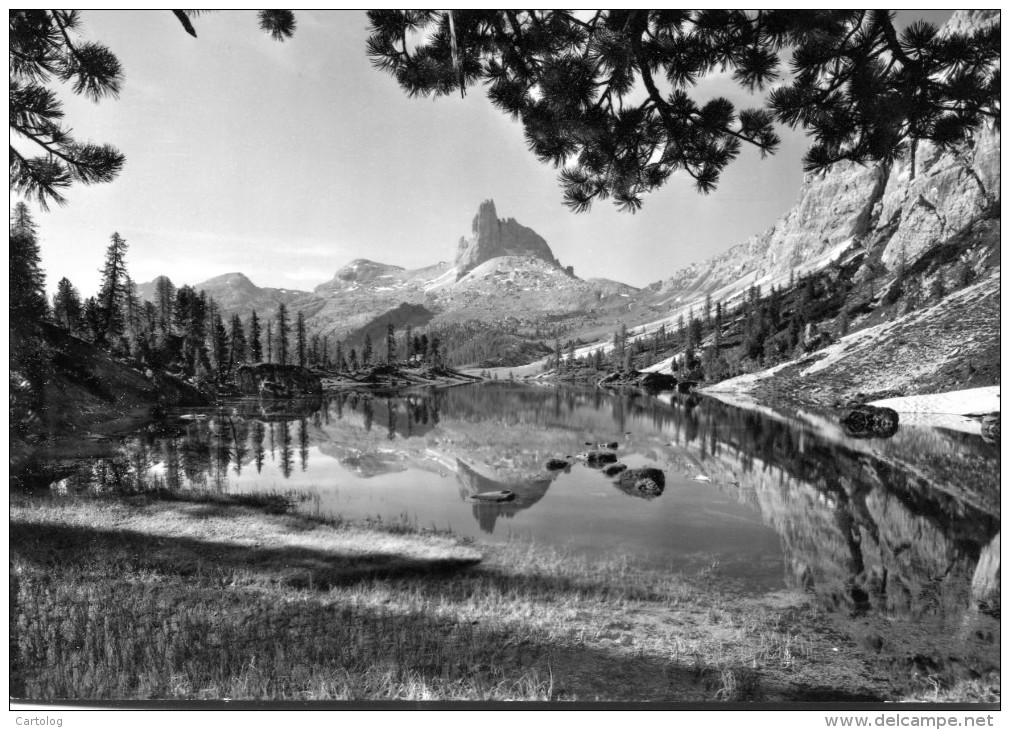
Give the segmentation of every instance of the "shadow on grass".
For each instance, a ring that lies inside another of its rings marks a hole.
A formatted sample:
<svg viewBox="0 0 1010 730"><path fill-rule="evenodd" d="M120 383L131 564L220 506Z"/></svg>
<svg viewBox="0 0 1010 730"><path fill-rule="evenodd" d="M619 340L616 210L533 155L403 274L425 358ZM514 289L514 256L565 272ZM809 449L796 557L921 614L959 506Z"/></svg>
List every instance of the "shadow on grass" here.
<svg viewBox="0 0 1010 730"><path fill-rule="evenodd" d="M200 574L208 578L231 579L243 574L298 588L311 587L322 589L352 583L363 579L437 575L465 569L479 562L479 558L419 557L386 552L339 552L293 546L277 547L256 547L178 536L167 537L147 534L133 530L107 530L56 523L31 523L12 520L10 524L10 542L13 554L44 569L83 569L112 574L117 568L152 571L185 577ZM217 515L219 507L209 505L200 509Z"/></svg>
<svg viewBox="0 0 1010 730"><path fill-rule="evenodd" d="M223 590L201 582L175 580L152 584L120 578L95 581L82 574L57 581L43 574L20 579L17 630L12 632L12 693L30 700L194 699L327 700L550 700L693 701L720 699L720 673L644 653L632 654L562 642L547 632L416 610L400 611L380 606L319 600L327 594L310 594L309 600L285 600L251 586ZM759 693L724 699L762 699Z"/></svg>
<svg viewBox="0 0 1010 730"><path fill-rule="evenodd" d="M605 591L597 582L553 576L517 576L495 571L464 571L472 562L418 559L382 554L349 556L303 548L254 548L196 539L13 521L10 526L12 555L19 577L12 585L11 692L29 699L153 699L158 698L303 700L422 699L533 700L564 699L640 701L761 700L769 697L760 674L717 657L694 658L583 643L563 629L505 614L515 595L525 600L555 599ZM323 588L350 585L349 591L292 593L283 586ZM831 699L868 699L837 690Z"/></svg>

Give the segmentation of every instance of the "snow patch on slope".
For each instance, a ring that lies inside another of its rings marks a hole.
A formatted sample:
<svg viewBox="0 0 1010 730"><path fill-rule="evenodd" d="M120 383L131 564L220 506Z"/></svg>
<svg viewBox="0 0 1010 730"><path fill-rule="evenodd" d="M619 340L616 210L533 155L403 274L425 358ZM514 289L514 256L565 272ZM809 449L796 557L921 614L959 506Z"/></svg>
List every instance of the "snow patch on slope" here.
<svg viewBox="0 0 1010 730"><path fill-rule="evenodd" d="M986 414L1000 411L1000 386L990 386L933 394L890 398L872 402L871 405L891 408L902 414L946 414L959 415Z"/></svg>

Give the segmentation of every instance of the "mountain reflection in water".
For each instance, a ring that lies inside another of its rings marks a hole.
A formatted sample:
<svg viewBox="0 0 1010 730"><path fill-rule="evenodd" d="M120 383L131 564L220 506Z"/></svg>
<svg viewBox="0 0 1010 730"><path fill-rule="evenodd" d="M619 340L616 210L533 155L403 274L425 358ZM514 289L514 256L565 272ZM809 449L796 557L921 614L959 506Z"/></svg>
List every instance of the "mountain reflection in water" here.
<svg viewBox="0 0 1010 730"><path fill-rule="evenodd" d="M979 607L998 616L1000 515L999 448L970 433L905 425L890 439L848 439L830 416L803 413L792 417L737 408L711 399L677 395L661 398L502 384L387 396L343 394L293 401L243 401L176 415L116 443L110 454L54 464L56 490L72 492L210 489L223 491L294 490L313 493L312 509L354 517L410 518L421 526L449 526L458 534L505 540L520 537L592 554L623 552L678 569L701 569L714 564L746 589L768 590L783 586L816 593L825 605L850 611L909 618ZM606 476L577 462L576 454L608 440L619 442L618 457L631 467L656 466L666 473L666 492L651 501L627 496ZM473 502L474 494L507 489L517 496L506 504ZM543 464L553 456L576 462L569 470L547 472Z"/></svg>

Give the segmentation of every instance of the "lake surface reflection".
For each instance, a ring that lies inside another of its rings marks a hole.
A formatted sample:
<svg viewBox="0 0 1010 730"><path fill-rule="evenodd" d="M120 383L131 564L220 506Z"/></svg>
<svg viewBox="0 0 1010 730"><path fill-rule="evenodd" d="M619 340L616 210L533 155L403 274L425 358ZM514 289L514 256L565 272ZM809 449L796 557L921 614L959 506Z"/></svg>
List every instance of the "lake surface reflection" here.
<svg viewBox="0 0 1010 730"><path fill-rule="evenodd" d="M813 414L781 415L742 409L698 396L651 397L491 383L439 391L385 396L343 394L289 402L237 401L211 409L174 413L157 425L114 442L106 455L61 462L56 490L74 492L146 489L303 492L311 496L302 509L354 518L402 519L488 540L521 540L560 547L591 556L623 554L674 570L693 572L715 569L727 584L748 592L789 588L814 592L827 604L851 611L909 618L972 607L998 614L1000 512L998 447L971 433L903 424L891 439L848 439L829 416ZM666 488L658 497L620 488L612 479L578 461L565 471L547 472L545 462L551 457L573 458L599 443L617 441L619 459L630 467L655 466L666 472ZM474 502L474 494L503 489L514 491L516 500L499 504Z"/></svg>

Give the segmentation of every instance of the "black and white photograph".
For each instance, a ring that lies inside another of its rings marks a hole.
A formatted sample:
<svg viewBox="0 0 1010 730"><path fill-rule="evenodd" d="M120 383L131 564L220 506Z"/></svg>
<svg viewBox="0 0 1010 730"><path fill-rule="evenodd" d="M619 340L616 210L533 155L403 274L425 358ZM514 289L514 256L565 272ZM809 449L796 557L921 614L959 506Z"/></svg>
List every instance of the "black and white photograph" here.
<svg viewBox="0 0 1010 730"><path fill-rule="evenodd" d="M1001 701L1000 181L1001 33L1000 9L556 10L9 10L9 699L18 724L81 728L106 716L76 710L660 710L688 728L775 712L786 727L917 726L938 710L953 727L994 727Z"/></svg>

